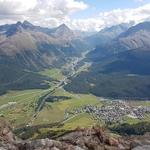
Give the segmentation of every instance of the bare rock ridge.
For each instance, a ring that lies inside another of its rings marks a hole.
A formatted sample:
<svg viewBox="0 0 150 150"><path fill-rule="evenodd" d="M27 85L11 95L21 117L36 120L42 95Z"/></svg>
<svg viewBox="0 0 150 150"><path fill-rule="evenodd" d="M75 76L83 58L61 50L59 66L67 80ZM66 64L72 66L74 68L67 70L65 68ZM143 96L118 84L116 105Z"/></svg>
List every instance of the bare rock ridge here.
<svg viewBox="0 0 150 150"><path fill-rule="evenodd" d="M150 134L147 133L146 135L142 136L133 137L133 136L128 138L126 137L116 137L111 135L109 131L103 128L97 127L90 128L86 129L83 129L79 128L61 137L56 140L48 139L26 140L26 141L19 139L12 133L10 124L3 119L0 119L0 150L132 150L130 149L137 150L148 150L150 147Z"/></svg>

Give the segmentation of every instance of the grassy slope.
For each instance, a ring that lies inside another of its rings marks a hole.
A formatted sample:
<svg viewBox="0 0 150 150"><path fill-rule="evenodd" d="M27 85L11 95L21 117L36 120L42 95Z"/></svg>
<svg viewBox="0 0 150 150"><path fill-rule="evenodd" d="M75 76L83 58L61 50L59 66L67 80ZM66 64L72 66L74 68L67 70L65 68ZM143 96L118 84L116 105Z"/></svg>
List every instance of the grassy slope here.
<svg viewBox="0 0 150 150"><path fill-rule="evenodd" d="M64 76L61 71L60 69L54 68L52 69L45 69L45 70L40 72L41 75L44 75L52 78L58 80L60 80L64 78Z"/></svg>
<svg viewBox="0 0 150 150"><path fill-rule="evenodd" d="M88 95L82 94L78 95L70 93L67 92L62 89L58 89L53 95L60 96L67 96L72 98L68 100L65 100L52 103L47 103L46 107L39 113L39 115L35 121L35 125L39 124L48 123L52 123L60 121L64 119L64 116L65 110L72 110L74 108L80 107L84 105L90 104L95 105L100 103L96 97L92 95Z"/></svg>
<svg viewBox="0 0 150 150"><path fill-rule="evenodd" d="M79 127L91 127L99 122L96 122L98 121L92 119L92 117L85 113L84 114L80 114L73 117L64 123L64 125L60 126L54 126L51 128L48 127L48 128L43 127L39 128L36 132L34 132L30 138L34 139L39 138L44 138L48 137L52 138L56 138L62 135L75 129Z"/></svg>
<svg viewBox="0 0 150 150"><path fill-rule="evenodd" d="M34 111L36 104L36 102L38 98L43 91L44 90L27 90L23 91L16 91L10 92L7 94L0 97L0 105L8 104L10 102L16 102L16 104L14 106L5 108L0 110L0 114L3 114L5 118L6 118L13 123L13 125L17 126L23 124L25 124L26 125L30 119Z"/></svg>
<svg viewBox="0 0 150 150"><path fill-rule="evenodd" d="M66 122L65 123L63 127L65 129L69 130L73 130L78 127L92 127L95 123L96 125L97 121L93 120L93 118L89 115L85 113L78 115L72 118Z"/></svg>
<svg viewBox="0 0 150 150"><path fill-rule="evenodd" d="M44 90L40 90L36 89L38 90L34 89L36 90L31 90L17 91L9 91L7 94L0 96L0 105L7 104L5 103L12 102L18 102L23 101L29 97L37 95L37 93L41 92L42 91Z"/></svg>
<svg viewBox="0 0 150 150"><path fill-rule="evenodd" d="M98 123L98 121L93 119L92 116L89 115L85 113L74 115L72 116L68 119L64 121L64 116L65 110L72 110L75 108L77 108L88 104L95 105L102 105L101 101L94 96L89 94L90 95L82 94L76 95L78 94L69 93L63 90L64 89L58 89L54 94L54 95L59 96L67 96L72 98L68 100L65 100L52 103L47 103L46 107L40 112L37 118L34 123L34 125L51 124L60 121L62 125L60 126L54 126L51 128L44 128L44 127L39 129L40 133L36 133L31 137L33 138L37 138L42 137L40 136L46 137L49 132L49 134L51 133L55 134L56 137L65 133L71 130L73 130L77 128L78 127L90 127L93 125ZM53 137L52 134L51 137Z"/></svg>
<svg viewBox="0 0 150 150"><path fill-rule="evenodd" d="M31 90L27 90L15 91L10 91L7 93L1 96L0 97L0 106L7 104L10 102L16 102L16 103L13 107L9 107L2 109L0 109L0 114L2 115L13 123L13 125L17 126L21 124L27 124L29 121L34 112L36 104L40 95L42 95L42 92L43 94L45 90L39 89L35 89ZM63 78L63 76L60 70L56 69L48 69L46 70L40 73L40 74L45 76L55 78L53 79L58 79L58 80ZM55 82L50 82L51 85L55 84L53 83Z"/></svg>

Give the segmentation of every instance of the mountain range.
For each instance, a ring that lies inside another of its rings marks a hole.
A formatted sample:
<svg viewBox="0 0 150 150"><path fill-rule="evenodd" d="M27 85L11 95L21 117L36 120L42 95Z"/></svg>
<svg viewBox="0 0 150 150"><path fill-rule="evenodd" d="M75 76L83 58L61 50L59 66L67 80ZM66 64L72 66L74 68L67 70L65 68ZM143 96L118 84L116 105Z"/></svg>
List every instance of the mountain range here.
<svg viewBox="0 0 150 150"><path fill-rule="evenodd" d="M150 22L143 22L136 25L132 22L127 24L121 24L103 29L100 31L91 35L87 33L82 34L82 32L72 30L64 24L51 29L33 25L29 21L19 22L15 24L8 24L0 26L0 72L4 72L0 76L0 92L1 94L9 90L40 88L46 88L50 85L44 82L45 80L52 81L53 79L47 77L36 73L47 68L59 68L68 62L68 59L75 57L81 57L82 53L91 50L86 56L82 63L89 62L92 64L87 71L83 71L71 80L70 84L66 85L65 89L70 91L82 93L92 93L99 96L110 97L137 97L141 98L146 97L150 97L149 91L150 89L150 42Z"/></svg>
<svg viewBox="0 0 150 150"><path fill-rule="evenodd" d="M131 23L123 23L118 25L110 26L112 27L107 27L94 34L90 36L87 36L86 39L89 43L93 45L93 46L104 45L109 42L116 38L122 33L123 33L128 30L132 25L133 27L134 22L129 22Z"/></svg>
<svg viewBox="0 0 150 150"><path fill-rule="evenodd" d="M22 22L24 23L18 22L16 24L0 26L0 53L1 59L2 61L3 57L7 57L9 60L14 61L13 64L17 61L19 61L21 66L30 69L39 69L40 67L44 67L56 64L56 62L59 63L63 63L64 59L71 56L77 56L79 55L79 51L74 43L74 40L76 40L76 36L74 32L67 27L66 25L62 25L58 27L53 29L43 28L36 26L35 26L30 23L26 21ZM57 61L58 59L59 57L59 62Z"/></svg>
<svg viewBox="0 0 150 150"><path fill-rule="evenodd" d="M16 24L4 25L0 26L0 72L4 72L0 76L0 84L1 82L0 88L2 92L6 90L15 89L19 89L26 88L24 89L33 88L47 88L48 85L44 82L43 84L43 80L47 80L47 78L35 73L46 68L60 67L65 64L70 57L76 57L81 55L81 52L87 49L86 43L73 31L63 24L56 28L51 29L42 27L36 26L32 24L27 21L22 22L24 23L18 22ZM24 80L19 80L17 79L23 76L25 76ZM27 80L31 84L25 84ZM35 75L34 80L32 79ZM19 82L17 81L21 81L21 83Z"/></svg>
<svg viewBox="0 0 150 150"><path fill-rule="evenodd" d="M107 43L105 43L106 39L97 42L97 47L87 55L86 61L92 62L91 66L87 72L83 72L74 79L72 81L69 86L68 84L65 89L81 93L86 93L90 92L98 96L101 96L115 98L133 98L137 99L150 97L149 91L150 89L150 69L149 71L150 65L150 43L149 45L150 37L150 22L144 22L139 24L132 26L125 31L120 33L119 35L110 40L109 37ZM115 27L109 28L111 32ZM84 87L79 89L76 87ZM116 32L118 28L116 25Z"/></svg>

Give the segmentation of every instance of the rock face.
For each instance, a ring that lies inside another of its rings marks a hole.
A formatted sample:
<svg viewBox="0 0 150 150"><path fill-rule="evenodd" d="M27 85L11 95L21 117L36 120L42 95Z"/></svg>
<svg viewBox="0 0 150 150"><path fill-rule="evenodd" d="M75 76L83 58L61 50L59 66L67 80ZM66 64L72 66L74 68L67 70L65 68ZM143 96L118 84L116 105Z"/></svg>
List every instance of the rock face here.
<svg viewBox="0 0 150 150"><path fill-rule="evenodd" d="M143 146L139 146L133 149L134 150L149 150L150 149L150 145L145 145Z"/></svg>
<svg viewBox="0 0 150 150"><path fill-rule="evenodd" d="M2 119L0 119L0 150L133 150L149 150L150 148L150 134L147 134L143 136L131 137L119 137L119 138L112 136L108 130L99 127L95 127L86 129L83 129L79 128L61 137L56 140L54 140L46 138L47 139L27 140L25 141L17 138L11 131L11 127L8 122L7 122Z"/></svg>
<svg viewBox="0 0 150 150"><path fill-rule="evenodd" d="M148 133L142 136L131 137L131 141L130 148L134 150L149 150L150 148L150 133Z"/></svg>
<svg viewBox="0 0 150 150"><path fill-rule="evenodd" d="M10 124L4 120L2 119L0 119L0 150L81 150L83 149L77 146L74 146L71 144L59 141L48 139L42 139L30 141L29 140L25 141L19 139L12 133Z"/></svg>
<svg viewBox="0 0 150 150"><path fill-rule="evenodd" d="M2 119L0 119L0 150L10 150L8 149L13 150L18 150L18 149L15 144L17 143L15 142L20 140L18 139L17 139L11 131L11 127L9 123Z"/></svg>
<svg viewBox="0 0 150 150"><path fill-rule="evenodd" d="M105 150L103 149L112 150L117 150L122 148L125 149L129 149L128 145L125 146L120 140L120 139L112 137L109 132L105 129L97 127L92 127L94 128L86 129L78 129L75 131L64 136L58 139L61 141L68 142L66 143L71 143L73 145L77 145L85 150Z"/></svg>
<svg viewBox="0 0 150 150"><path fill-rule="evenodd" d="M22 142L22 143L18 145L18 148L21 150L83 150L80 147L71 145L72 144L66 144L68 143L53 140L47 139L42 139L38 140L25 142Z"/></svg>

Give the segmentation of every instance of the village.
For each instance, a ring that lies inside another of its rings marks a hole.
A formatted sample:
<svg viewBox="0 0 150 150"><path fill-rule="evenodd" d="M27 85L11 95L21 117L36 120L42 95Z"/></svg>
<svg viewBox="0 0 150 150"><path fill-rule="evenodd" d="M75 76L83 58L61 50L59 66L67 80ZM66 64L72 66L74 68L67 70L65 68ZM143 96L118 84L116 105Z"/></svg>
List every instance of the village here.
<svg viewBox="0 0 150 150"><path fill-rule="evenodd" d="M128 102L122 101L108 101L110 102L104 105L100 106L87 105L79 108L76 108L71 111L66 111L65 114L65 119L68 119L70 116L79 114L83 113L87 113L91 115L94 119L98 120L102 120L106 123L119 123L123 122L124 118L127 117L142 120L145 118L146 114L149 114L146 116L149 116L150 111L150 107L148 106L132 106L127 103Z"/></svg>

